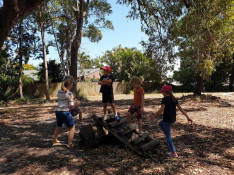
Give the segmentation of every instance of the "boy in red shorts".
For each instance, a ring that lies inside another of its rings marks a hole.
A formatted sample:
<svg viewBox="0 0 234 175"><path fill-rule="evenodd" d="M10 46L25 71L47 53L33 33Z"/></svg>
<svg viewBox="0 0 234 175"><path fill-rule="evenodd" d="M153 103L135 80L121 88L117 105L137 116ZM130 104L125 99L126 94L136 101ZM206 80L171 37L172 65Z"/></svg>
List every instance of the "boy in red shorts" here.
<svg viewBox="0 0 234 175"><path fill-rule="evenodd" d="M135 76L131 78L130 82L131 84L134 88L134 97L133 102L129 109L127 113L127 127L130 128L131 122L131 115L136 114L136 116L138 123L139 135L142 135L142 121L141 116L143 111L144 113L144 90L141 86L142 81L141 78Z"/></svg>

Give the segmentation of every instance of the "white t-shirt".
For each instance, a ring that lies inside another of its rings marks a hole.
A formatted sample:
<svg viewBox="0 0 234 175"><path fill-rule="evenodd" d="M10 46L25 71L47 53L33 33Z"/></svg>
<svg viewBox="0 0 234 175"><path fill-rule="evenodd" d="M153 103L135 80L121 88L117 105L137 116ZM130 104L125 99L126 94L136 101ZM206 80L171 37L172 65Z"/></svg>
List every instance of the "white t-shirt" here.
<svg viewBox="0 0 234 175"><path fill-rule="evenodd" d="M60 89L57 94L58 100L58 104L56 110L57 111L69 111L69 106L73 106L74 104L73 98L74 98L73 94L72 92L68 90L69 91L65 92L64 91Z"/></svg>

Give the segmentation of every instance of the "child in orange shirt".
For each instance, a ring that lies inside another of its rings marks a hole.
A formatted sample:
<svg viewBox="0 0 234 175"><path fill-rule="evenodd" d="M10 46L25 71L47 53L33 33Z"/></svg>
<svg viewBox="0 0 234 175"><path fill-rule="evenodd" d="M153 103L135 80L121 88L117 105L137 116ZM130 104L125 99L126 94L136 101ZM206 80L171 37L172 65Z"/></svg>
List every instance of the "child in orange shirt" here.
<svg viewBox="0 0 234 175"><path fill-rule="evenodd" d="M142 82L141 78L134 76L133 76L130 81L131 84L134 88L134 97L133 102L129 109L127 113L127 127L130 128L131 122L131 115L135 113L136 113L136 116L138 123L139 134L142 135L142 121L141 116L143 111L144 113L144 90L141 86Z"/></svg>

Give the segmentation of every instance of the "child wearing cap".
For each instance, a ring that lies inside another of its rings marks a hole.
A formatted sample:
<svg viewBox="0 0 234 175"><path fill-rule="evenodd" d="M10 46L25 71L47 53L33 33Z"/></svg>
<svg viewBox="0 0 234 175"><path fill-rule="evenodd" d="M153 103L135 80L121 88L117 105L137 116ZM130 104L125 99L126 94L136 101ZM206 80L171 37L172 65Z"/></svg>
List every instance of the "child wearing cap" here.
<svg viewBox="0 0 234 175"><path fill-rule="evenodd" d="M178 155L176 152L171 136L171 131L170 133L171 126L176 120L176 107L181 111L183 115L185 115L188 121L192 123L192 121L188 116L187 114L182 108L179 104L177 99L174 96L171 91L172 91L172 87L168 85L164 85L160 91L163 95L164 96L161 102L161 108L157 111L155 115L150 118L155 118L162 114L163 114L163 120L160 121L159 124L160 127L164 133L166 137L167 142L169 145L171 153L170 151L168 154L171 157L178 157Z"/></svg>
<svg viewBox="0 0 234 175"><path fill-rule="evenodd" d="M117 114L116 108L114 102L113 87L112 87L114 79L113 75L111 75L111 68L108 66L100 68L103 70L103 74L100 79L98 83L100 85L101 85L100 91L102 94L103 112L105 117L107 110L107 108L108 102L112 108L113 111L115 115L116 120L119 121L120 119L118 115Z"/></svg>
<svg viewBox="0 0 234 175"><path fill-rule="evenodd" d="M141 78L134 76L133 76L130 81L131 84L134 88L134 97L133 102L129 109L127 113L127 128L130 128L131 122L131 115L136 114L135 116L136 116L138 123L139 134L141 137L142 133L142 120L141 115L142 117L142 112L144 112L144 90L141 86L142 82Z"/></svg>

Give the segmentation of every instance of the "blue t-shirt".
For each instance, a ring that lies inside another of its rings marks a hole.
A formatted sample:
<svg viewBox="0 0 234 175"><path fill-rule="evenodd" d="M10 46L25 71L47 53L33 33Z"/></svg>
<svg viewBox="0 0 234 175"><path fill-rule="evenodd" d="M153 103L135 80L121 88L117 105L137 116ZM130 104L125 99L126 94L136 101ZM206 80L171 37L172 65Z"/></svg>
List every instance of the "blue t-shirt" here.
<svg viewBox="0 0 234 175"><path fill-rule="evenodd" d="M105 76L104 75L102 76L101 77L99 81L112 79L112 81L110 86L108 85L101 85L100 92L102 93L109 94L113 94L113 89L112 85L114 81L114 79L113 75Z"/></svg>
<svg viewBox="0 0 234 175"><path fill-rule="evenodd" d="M165 106L163 114L163 121L168 122L175 122L176 120L176 105L178 104L178 100L176 99L174 102L173 100L170 96L166 96L162 99L161 104L164 104Z"/></svg>

